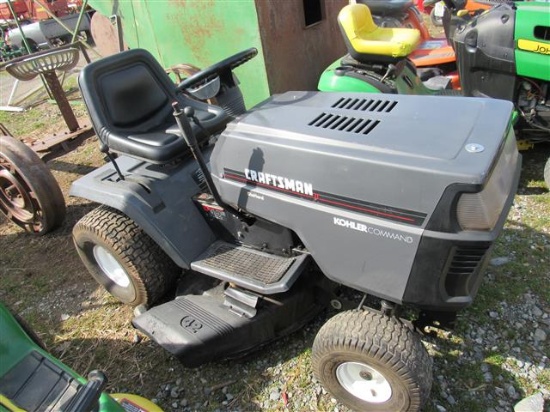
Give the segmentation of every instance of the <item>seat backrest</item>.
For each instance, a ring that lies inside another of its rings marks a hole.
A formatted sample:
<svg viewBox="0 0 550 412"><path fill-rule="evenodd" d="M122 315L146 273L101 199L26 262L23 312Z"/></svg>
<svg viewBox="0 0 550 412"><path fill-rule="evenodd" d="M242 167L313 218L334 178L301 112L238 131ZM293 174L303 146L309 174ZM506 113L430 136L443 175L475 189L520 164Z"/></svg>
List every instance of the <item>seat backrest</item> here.
<svg viewBox="0 0 550 412"><path fill-rule="evenodd" d="M342 30L348 39L351 40L357 37L361 34L370 33L374 31L378 28L373 19L369 8L363 4L349 4L340 10L338 17L338 22Z"/></svg>
<svg viewBox="0 0 550 412"><path fill-rule="evenodd" d="M153 129L169 121L172 111L170 103L176 99L175 86L155 58L148 51L141 49L134 49L110 56L89 64L82 71L79 77L79 86L90 115L95 131L101 139L104 134L103 130L128 133L137 132L143 133Z"/></svg>
<svg viewBox="0 0 550 412"><path fill-rule="evenodd" d="M146 66L139 63L119 71L104 76L101 80L104 96L104 103L111 121L114 126L121 128L130 128L138 124L142 124L158 117L162 120L165 116L165 112L170 103L167 93L159 85Z"/></svg>
<svg viewBox="0 0 550 412"><path fill-rule="evenodd" d="M355 59L362 63L367 64L375 62L386 63L394 63L399 59L405 57L412 52L420 41L420 33L417 29L405 28L400 28L380 27L373 21L371 13L368 7L363 4L351 4L344 7L340 12L338 18L338 22L349 54Z"/></svg>
<svg viewBox="0 0 550 412"><path fill-rule="evenodd" d="M200 127L194 123L191 128L199 142L206 141L213 134L222 131L230 120L222 108L191 99L177 92L177 87L154 57L148 51L141 49L132 49L92 62L83 69L78 80L83 100L86 104L94 129L103 145L110 151L158 164L177 161L185 157L189 149L173 115L172 103L176 101L183 107L189 106L195 108L195 115L201 122Z"/></svg>

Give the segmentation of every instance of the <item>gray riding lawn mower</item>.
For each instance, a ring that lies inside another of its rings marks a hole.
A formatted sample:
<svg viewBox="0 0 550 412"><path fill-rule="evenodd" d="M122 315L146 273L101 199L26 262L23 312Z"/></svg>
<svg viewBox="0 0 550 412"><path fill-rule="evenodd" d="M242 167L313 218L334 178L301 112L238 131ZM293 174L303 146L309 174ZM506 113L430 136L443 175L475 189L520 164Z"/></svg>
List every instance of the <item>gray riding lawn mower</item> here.
<svg viewBox="0 0 550 412"><path fill-rule="evenodd" d="M487 99L410 96L355 93L292 92L272 96L247 112L232 70L257 54L256 49L246 50L197 73L175 86L155 59L145 50L134 49L90 63L80 74L79 84L103 151L111 161L73 184L71 194L102 204L77 222L72 235L80 256L95 279L120 301L136 307L133 325L190 367L221 359L236 358L300 328L328 306L343 310L321 327L313 344L312 361L315 376L336 399L354 410L417 411L428 398L432 380L432 362L416 331L428 326L451 327L457 312L473 302L493 245L502 228L516 190L521 164L511 123L513 106L508 102ZM219 82L218 107L191 98L189 94L215 80ZM403 307L414 317L400 319Z"/></svg>

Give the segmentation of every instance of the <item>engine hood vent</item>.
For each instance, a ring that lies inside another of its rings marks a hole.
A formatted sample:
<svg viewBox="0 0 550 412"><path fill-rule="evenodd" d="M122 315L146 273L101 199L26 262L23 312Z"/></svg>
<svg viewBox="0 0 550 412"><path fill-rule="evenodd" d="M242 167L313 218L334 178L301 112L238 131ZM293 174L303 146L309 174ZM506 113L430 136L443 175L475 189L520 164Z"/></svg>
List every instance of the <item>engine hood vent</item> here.
<svg viewBox="0 0 550 412"><path fill-rule="evenodd" d="M397 101L385 100L379 99L357 98L345 97L341 97L338 101L331 106L333 108L362 111L385 113L390 113L394 109L397 104Z"/></svg>
<svg viewBox="0 0 550 412"><path fill-rule="evenodd" d="M474 167L483 164L481 158L488 159L498 151L508 125L503 118L510 114L511 103L492 99L425 96L387 95L382 94L293 91L271 97L231 122L222 134L222 138L235 139L241 142L250 141L256 147L273 144L287 148L292 156L298 156L299 151L331 154L330 156L352 157L405 166L427 168L430 161L436 162L434 168L442 167L438 162L444 161L466 176L470 176ZM464 149L469 142L485 146L485 151L474 156ZM500 124L485 120L482 116L500 116Z"/></svg>
<svg viewBox="0 0 550 412"><path fill-rule="evenodd" d="M333 130L366 135L372 131L381 121L368 119L339 115L328 113L323 113L307 124L310 126Z"/></svg>

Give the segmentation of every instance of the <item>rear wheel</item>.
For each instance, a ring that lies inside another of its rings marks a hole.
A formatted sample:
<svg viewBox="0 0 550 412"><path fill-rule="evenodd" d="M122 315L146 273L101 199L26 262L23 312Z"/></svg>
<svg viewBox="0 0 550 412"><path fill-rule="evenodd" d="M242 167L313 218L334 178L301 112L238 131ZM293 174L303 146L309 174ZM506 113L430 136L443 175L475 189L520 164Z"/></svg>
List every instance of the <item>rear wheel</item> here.
<svg viewBox="0 0 550 412"><path fill-rule="evenodd" d="M85 265L92 275L109 293L122 302L132 306L143 305L150 306L159 301L172 287L180 269L148 235L131 219L117 210L105 206L101 206L83 217L75 226L73 230L73 238L78 252Z"/></svg>
<svg viewBox="0 0 550 412"><path fill-rule="evenodd" d="M0 211L4 214L14 223L30 233L38 235L42 235L54 229L62 224L66 211L64 198L60 188L49 169L33 150L21 142L9 136L0 136Z"/></svg>
<svg viewBox="0 0 550 412"><path fill-rule="evenodd" d="M341 313L333 317L321 328L314 341L312 353L313 370L317 378L336 399L350 408L360 411L418 411L427 399L431 388L432 376L431 368L432 362L417 334L397 319L366 311L355 310Z"/></svg>

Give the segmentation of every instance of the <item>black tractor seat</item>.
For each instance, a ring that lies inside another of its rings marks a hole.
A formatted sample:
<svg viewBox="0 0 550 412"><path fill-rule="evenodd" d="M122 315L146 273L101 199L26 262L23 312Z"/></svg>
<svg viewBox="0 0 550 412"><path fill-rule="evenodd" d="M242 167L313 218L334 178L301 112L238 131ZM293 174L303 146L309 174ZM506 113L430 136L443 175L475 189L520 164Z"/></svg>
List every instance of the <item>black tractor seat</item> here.
<svg viewBox="0 0 550 412"><path fill-rule="evenodd" d="M194 131L199 142L207 140L209 136L223 130L230 119L221 108L191 99L178 92L175 85L158 62L148 51L141 49L133 49L110 56L89 64L81 72L78 82L94 128L101 142L111 151L158 164L171 162L183 157L189 150L173 116L172 102L178 101L181 108L191 105L195 110L195 115L201 122L204 130L193 124Z"/></svg>

